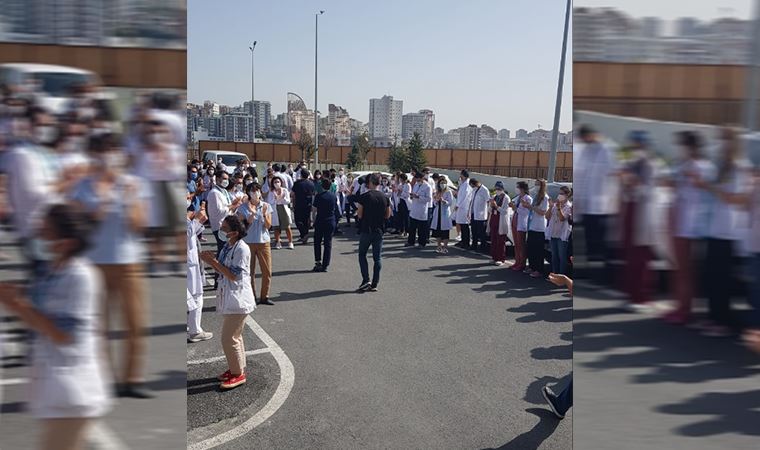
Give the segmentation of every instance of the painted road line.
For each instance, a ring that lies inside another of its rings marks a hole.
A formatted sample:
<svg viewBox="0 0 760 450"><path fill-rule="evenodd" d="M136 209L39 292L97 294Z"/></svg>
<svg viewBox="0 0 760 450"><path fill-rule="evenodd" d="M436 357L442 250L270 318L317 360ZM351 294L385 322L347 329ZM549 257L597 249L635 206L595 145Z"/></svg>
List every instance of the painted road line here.
<svg viewBox="0 0 760 450"><path fill-rule="evenodd" d="M29 380L25 378L13 378L11 379L0 379L0 386L8 386L13 385L24 384L28 382Z"/></svg>
<svg viewBox="0 0 760 450"><path fill-rule="evenodd" d="M219 361L225 360L227 356L221 355L223 356L218 356L204 359L188 361L187 364L190 365L194 365L212 363ZM250 350L245 352L246 356L249 356L268 353L272 351L268 348L261 348L263 349Z"/></svg>
<svg viewBox="0 0 760 450"><path fill-rule="evenodd" d="M217 434L200 442L189 445L187 450L203 450L213 448L243 436L268 419L281 407L291 392L294 382L294 366L283 350L249 315L246 319L246 324L263 343L268 347L279 366L280 372L280 382L273 396L262 409L244 422L228 431Z"/></svg>
<svg viewBox="0 0 760 450"><path fill-rule="evenodd" d="M127 450L129 447L102 421L96 421L90 429L87 440L96 450Z"/></svg>

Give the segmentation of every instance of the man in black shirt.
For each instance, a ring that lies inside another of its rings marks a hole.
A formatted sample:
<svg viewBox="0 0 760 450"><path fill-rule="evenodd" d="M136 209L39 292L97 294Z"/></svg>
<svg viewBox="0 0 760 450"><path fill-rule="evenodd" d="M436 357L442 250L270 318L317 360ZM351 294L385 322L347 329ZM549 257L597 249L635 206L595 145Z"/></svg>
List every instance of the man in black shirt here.
<svg viewBox="0 0 760 450"><path fill-rule="evenodd" d="M295 222L300 234L300 243L305 245L308 241L308 234L310 226L311 210L315 189L314 183L309 178L309 173L307 169L302 169L300 173L300 179L294 183L292 191L294 196L294 208Z"/></svg>
<svg viewBox="0 0 760 450"><path fill-rule="evenodd" d="M362 281L358 291L363 292L368 290L373 292L377 291L382 264L381 259L382 246L386 220L391 217L391 207L388 198L381 192L377 190L380 180L380 176L374 173L366 176L366 184L368 191L359 197L357 215L360 220L359 261L362 277ZM370 284L367 254L370 245L372 249L374 265L372 282Z"/></svg>
<svg viewBox="0 0 760 450"><path fill-rule="evenodd" d="M316 215L314 227L314 245L315 263L314 272L326 272L331 260L331 252L332 240L337 224L337 216L336 211L338 206L336 195L330 191L332 181L326 177L321 180L321 185L323 192L317 194L314 200L314 208L316 211ZM324 241L324 258L322 258L322 241Z"/></svg>

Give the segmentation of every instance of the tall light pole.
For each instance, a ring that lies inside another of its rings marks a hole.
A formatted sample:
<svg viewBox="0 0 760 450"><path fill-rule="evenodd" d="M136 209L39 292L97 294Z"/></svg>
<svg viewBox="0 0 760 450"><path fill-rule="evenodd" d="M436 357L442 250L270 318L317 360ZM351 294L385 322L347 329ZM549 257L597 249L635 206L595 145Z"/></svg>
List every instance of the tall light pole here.
<svg viewBox="0 0 760 450"><path fill-rule="evenodd" d="M560 68L555 110L554 125L552 133L552 140L549 164L548 182L554 182L556 166L557 149L559 128L560 114L562 99L565 67L571 8L572 0L567 0L566 12L564 28L564 32Z"/></svg>
<svg viewBox="0 0 760 450"><path fill-rule="evenodd" d="M253 44L249 48L251 51L251 104L252 126L252 141L255 145L256 131L256 113L254 103L254 52L257 41L254 41Z"/></svg>
<svg viewBox="0 0 760 450"><path fill-rule="evenodd" d="M318 108L318 104L317 93L318 95L317 85L318 47L318 22L319 16L323 14L325 10L321 10L315 14L315 68L314 79L315 87L314 85L315 93L314 113L315 127L315 167L318 167L319 136Z"/></svg>
<svg viewBox="0 0 760 450"><path fill-rule="evenodd" d="M760 84L760 41L760 11L760 0L756 0L755 9L755 15L751 32L752 42L752 48L751 59L747 67L747 102L745 108L745 126L750 132L758 129L758 108Z"/></svg>

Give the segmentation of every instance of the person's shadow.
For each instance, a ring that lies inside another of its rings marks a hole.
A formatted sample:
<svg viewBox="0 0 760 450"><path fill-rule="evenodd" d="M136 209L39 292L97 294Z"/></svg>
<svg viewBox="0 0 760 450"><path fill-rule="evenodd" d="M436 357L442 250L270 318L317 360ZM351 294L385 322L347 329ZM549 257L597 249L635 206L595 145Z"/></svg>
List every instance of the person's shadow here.
<svg viewBox="0 0 760 450"><path fill-rule="evenodd" d="M526 412L536 415L540 420L532 429L516 437L509 442L495 449L483 449L486 450L515 450L536 449L549 437L554 433L560 422L549 410L540 408L528 408Z"/></svg>

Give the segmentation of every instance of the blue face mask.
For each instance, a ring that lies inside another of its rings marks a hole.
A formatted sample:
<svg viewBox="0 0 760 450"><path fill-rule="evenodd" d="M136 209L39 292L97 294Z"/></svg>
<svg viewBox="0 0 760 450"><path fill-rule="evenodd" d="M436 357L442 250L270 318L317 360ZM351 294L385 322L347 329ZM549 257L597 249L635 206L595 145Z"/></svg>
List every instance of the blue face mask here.
<svg viewBox="0 0 760 450"><path fill-rule="evenodd" d="M53 261L55 257L51 250L51 241L44 239L35 239L33 242L34 256L40 260L48 262Z"/></svg>
<svg viewBox="0 0 760 450"><path fill-rule="evenodd" d="M198 176L198 174L196 173L191 173L190 177L193 181L197 180Z"/></svg>
<svg viewBox="0 0 760 450"><path fill-rule="evenodd" d="M223 242L227 242L228 240L227 233L220 230L218 233L219 239Z"/></svg>

